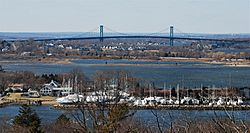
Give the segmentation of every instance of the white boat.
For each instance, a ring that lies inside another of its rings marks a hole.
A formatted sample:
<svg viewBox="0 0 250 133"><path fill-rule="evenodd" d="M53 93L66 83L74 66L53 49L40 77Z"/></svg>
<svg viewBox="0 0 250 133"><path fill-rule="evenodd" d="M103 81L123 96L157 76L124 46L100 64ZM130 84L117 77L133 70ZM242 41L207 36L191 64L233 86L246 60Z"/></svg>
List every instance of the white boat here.
<svg viewBox="0 0 250 133"><path fill-rule="evenodd" d="M185 98L181 99L180 104L190 104L192 99L191 97L183 97Z"/></svg>
<svg viewBox="0 0 250 133"><path fill-rule="evenodd" d="M237 104L239 105L243 104L243 101L241 97L238 97Z"/></svg>
<svg viewBox="0 0 250 133"><path fill-rule="evenodd" d="M162 101L163 97L154 97L154 101L155 99L157 103L161 103L161 99Z"/></svg>
<svg viewBox="0 0 250 133"><path fill-rule="evenodd" d="M217 100L217 105L224 105L226 103L224 99L220 97L218 101Z"/></svg>
<svg viewBox="0 0 250 133"><path fill-rule="evenodd" d="M142 100L140 99L136 99L138 100L135 100L133 104L137 106L142 105Z"/></svg>
<svg viewBox="0 0 250 133"><path fill-rule="evenodd" d="M178 101L177 99L174 103L174 104L179 105L180 103L179 99Z"/></svg>
<svg viewBox="0 0 250 133"><path fill-rule="evenodd" d="M166 103L170 104L174 104L174 100L172 99L170 99L166 101L168 102Z"/></svg>
<svg viewBox="0 0 250 133"><path fill-rule="evenodd" d="M71 104L83 101L83 96L78 94L71 94L73 95L64 96L66 97L57 98L56 101L61 104Z"/></svg>
<svg viewBox="0 0 250 133"><path fill-rule="evenodd" d="M167 100L166 99L162 99L161 98L160 103L163 105L167 104Z"/></svg>
<svg viewBox="0 0 250 133"><path fill-rule="evenodd" d="M231 99L230 98L228 102L225 103L228 105L236 105L237 103L237 102Z"/></svg>

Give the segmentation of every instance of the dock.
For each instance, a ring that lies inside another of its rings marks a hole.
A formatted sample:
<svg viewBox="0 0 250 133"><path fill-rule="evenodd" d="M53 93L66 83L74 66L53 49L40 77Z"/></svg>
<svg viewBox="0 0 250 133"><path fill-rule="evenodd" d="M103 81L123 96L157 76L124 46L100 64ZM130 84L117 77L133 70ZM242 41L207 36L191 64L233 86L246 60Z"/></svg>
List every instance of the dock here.
<svg viewBox="0 0 250 133"><path fill-rule="evenodd" d="M211 106L207 105L183 105L179 104L181 105L139 105L141 106L130 105L129 108L133 110L149 110L153 109L164 110L201 110L199 111L206 110L250 110L250 105L236 105L238 106L232 105L215 105ZM53 107L59 109L66 109L64 110L71 109L77 109L78 107L78 105L74 104L58 104L53 106ZM86 105L86 110L89 106L90 105Z"/></svg>

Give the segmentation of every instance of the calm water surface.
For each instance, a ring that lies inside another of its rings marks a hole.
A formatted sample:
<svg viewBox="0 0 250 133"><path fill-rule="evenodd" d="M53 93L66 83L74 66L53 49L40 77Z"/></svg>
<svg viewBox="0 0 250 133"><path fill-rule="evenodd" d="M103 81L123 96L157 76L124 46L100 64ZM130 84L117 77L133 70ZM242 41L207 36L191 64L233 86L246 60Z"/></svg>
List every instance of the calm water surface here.
<svg viewBox="0 0 250 133"><path fill-rule="evenodd" d="M154 110L154 112L156 112L161 116L160 120L163 121L167 121L167 122L179 120L187 118L195 119L196 118L203 119L214 118L218 117L222 118L226 117L226 115L224 111L217 110L217 111L208 110L206 111L200 111L194 110L190 111L184 110ZM32 106L32 107L37 113L41 119L43 124L44 123L50 123L55 121L61 114L65 114L69 117L73 118L73 115L76 115L76 111L72 111L62 110L56 109L50 106ZM147 124L152 124L156 123L154 118L155 118L151 111L152 110L132 110L136 112L134 116L134 118L135 118L146 123ZM21 107L17 105L15 106L8 106L1 108L0 109L0 119L6 119L11 121L19 112L19 107ZM237 120L238 119L246 121L249 121L250 114L250 110L247 110L243 111L228 111L229 114L234 116Z"/></svg>
<svg viewBox="0 0 250 133"><path fill-rule="evenodd" d="M92 77L96 71L101 70L119 70L121 69L129 71L132 74L136 76L143 81L145 80L155 82L156 86L161 87L163 86L164 82L166 82L168 86L176 86L178 83L180 86L193 87L207 86L224 87L230 86L241 87L250 86L250 67L228 67L221 65L213 65L204 63L196 62L171 62L149 61L142 61L120 60L98 60L90 59L88 60L74 60L72 64L64 65L66 64L58 64L36 63L22 63L2 64L3 68L8 71L32 71L37 74L41 74L48 73L46 74L55 73L61 73L68 72L77 67L79 67L88 77ZM153 66L138 66L134 65L130 66L118 66L121 64L154 64ZM105 66L106 62L108 64L118 64L119 65L114 66ZM156 64L167 64L157 66Z"/></svg>

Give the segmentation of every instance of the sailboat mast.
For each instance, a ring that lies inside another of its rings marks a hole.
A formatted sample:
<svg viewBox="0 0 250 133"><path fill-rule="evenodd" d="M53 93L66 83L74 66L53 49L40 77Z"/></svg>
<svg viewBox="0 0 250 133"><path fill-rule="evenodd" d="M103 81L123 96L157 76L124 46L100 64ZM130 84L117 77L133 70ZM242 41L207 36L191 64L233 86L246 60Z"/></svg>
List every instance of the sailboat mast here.
<svg viewBox="0 0 250 133"><path fill-rule="evenodd" d="M177 98L178 104L180 100L179 91L179 84L177 84Z"/></svg>
<svg viewBox="0 0 250 133"><path fill-rule="evenodd" d="M170 84L170 92L169 99L173 99L172 98L171 94L172 96L171 92L172 94L172 88Z"/></svg>
<svg viewBox="0 0 250 133"><path fill-rule="evenodd" d="M164 99L166 99L166 91L165 93L166 89L166 83L164 81Z"/></svg>

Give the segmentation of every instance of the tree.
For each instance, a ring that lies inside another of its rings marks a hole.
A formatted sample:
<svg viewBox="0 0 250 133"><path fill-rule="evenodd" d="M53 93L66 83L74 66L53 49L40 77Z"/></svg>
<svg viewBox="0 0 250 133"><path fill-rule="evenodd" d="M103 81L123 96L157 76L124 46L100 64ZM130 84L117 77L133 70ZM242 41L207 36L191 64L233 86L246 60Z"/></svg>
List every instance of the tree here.
<svg viewBox="0 0 250 133"><path fill-rule="evenodd" d="M15 117L13 124L14 122L14 126L25 128L26 128L31 132L37 132L35 133L41 132L40 127L41 121L37 114L30 106L26 105L22 105L19 110L19 114Z"/></svg>
<svg viewBox="0 0 250 133"><path fill-rule="evenodd" d="M76 68L74 68L69 74L69 79L73 81L72 82L73 87L72 85L73 89L73 92L78 93L84 91L86 83L87 78L84 74L82 70L78 67Z"/></svg>
<svg viewBox="0 0 250 133"><path fill-rule="evenodd" d="M63 114L59 116L56 121L56 124L63 124L68 125L69 122L70 124L70 120L71 119L67 118L67 116Z"/></svg>
<svg viewBox="0 0 250 133"><path fill-rule="evenodd" d="M78 131L83 132L101 132L105 133L114 132L118 132L118 129L122 127L122 122L126 120L134 115L135 111L130 111L128 103L124 102L119 102L125 97L123 94L126 90L130 90L130 88L136 86L133 84L136 79L130 80L130 76L126 71L113 70L114 71L98 71L94 77L93 85L90 91L95 94L95 100L88 102L84 101L77 103L79 111L74 114L73 116L79 126Z"/></svg>
<svg viewBox="0 0 250 133"><path fill-rule="evenodd" d="M103 117L106 118L106 123L102 125L97 125L96 124L98 131L107 132L107 133L110 132L117 132L118 129L122 126L121 121L122 121L129 117L134 115L134 112L132 113L129 112L129 108L128 104L124 103L120 104L117 104L113 105L113 107L109 109L107 115Z"/></svg>
<svg viewBox="0 0 250 133"><path fill-rule="evenodd" d="M74 132L74 123L72 123L68 117L66 115L62 114L61 114L54 123L50 123L50 124L44 126L44 131L47 133L57 133L61 132L66 133L70 133Z"/></svg>

